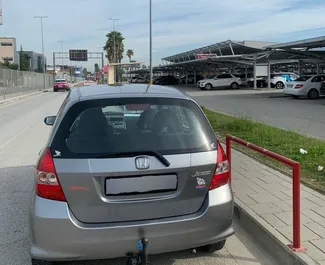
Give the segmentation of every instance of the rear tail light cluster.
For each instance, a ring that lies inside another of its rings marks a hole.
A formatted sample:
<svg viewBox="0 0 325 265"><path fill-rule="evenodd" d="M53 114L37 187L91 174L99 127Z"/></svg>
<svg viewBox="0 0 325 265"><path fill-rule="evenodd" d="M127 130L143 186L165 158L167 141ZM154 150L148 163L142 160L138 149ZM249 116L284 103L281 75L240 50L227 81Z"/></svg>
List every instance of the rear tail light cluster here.
<svg viewBox="0 0 325 265"><path fill-rule="evenodd" d="M229 165L227 157L219 141L217 143L218 148L217 157L217 163L214 175L210 184L209 190L212 190L227 184L229 180Z"/></svg>
<svg viewBox="0 0 325 265"><path fill-rule="evenodd" d="M303 84L297 84L295 87L295 89L299 89L299 88L303 87Z"/></svg>
<svg viewBox="0 0 325 265"><path fill-rule="evenodd" d="M49 148L46 148L42 153L36 167L36 194L41 197L52 200L61 201L66 201L66 199L58 178L55 167L51 152Z"/></svg>

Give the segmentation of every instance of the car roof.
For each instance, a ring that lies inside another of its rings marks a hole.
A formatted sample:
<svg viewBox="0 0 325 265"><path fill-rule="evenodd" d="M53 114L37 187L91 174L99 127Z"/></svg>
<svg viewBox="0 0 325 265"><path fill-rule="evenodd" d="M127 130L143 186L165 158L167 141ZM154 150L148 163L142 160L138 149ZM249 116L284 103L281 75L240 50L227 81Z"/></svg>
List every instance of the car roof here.
<svg viewBox="0 0 325 265"><path fill-rule="evenodd" d="M168 86L150 85L148 89L148 84L128 84L116 86L104 85L99 85L95 84L93 85L85 86L76 88L71 90L70 94L70 98L74 101L74 100L81 101L93 99L100 99L122 97L160 97L175 98L192 99L190 96L184 93L173 87Z"/></svg>

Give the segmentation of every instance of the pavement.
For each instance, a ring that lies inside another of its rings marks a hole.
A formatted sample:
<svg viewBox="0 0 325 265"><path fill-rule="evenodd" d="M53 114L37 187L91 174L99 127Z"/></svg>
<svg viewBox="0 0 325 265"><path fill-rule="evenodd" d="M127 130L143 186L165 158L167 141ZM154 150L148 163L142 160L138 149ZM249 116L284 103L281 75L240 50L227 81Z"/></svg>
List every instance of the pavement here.
<svg viewBox="0 0 325 265"><path fill-rule="evenodd" d="M45 143L51 128L43 123L44 116L55 115L66 95L66 92L48 92L19 100L0 106L0 122L1 126L0 135L0 247L0 265L30 265L29 254L28 207L34 183L33 168L36 162L37 155ZM191 254L187 251L166 254L151 257L152 263L158 265L193 265L199 264L210 265L221 264L230 265L234 264L249 265L274 265L278 264L262 245L256 243L255 239L241 227L241 223L235 218L234 222L237 228L236 235L229 238L224 249L212 255ZM109 261L80 263L68 263L71 264L107 264L116 265L125 264L123 259Z"/></svg>
<svg viewBox="0 0 325 265"><path fill-rule="evenodd" d="M297 131L308 135L325 139L325 117L324 113L325 99L314 100L304 99L294 99L290 97L284 97L283 92L278 90L255 90L242 88L239 90L224 90L202 91L192 86L178 86L179 89L186 92L196 99L200 104L217 111L237 116L249 117L267 124L281 128Z"/></svg>
<svg viewBox="0 0 325 265"><path fill-rule="evenodd" d="M232 149L232 175L233 179L232 184L236 202L242 208L246 211L252 212L253 219L271 233L286 246L292 242L293 231L292 224L292 182L290 177L283 174L262 164L238 151ZM294 254L307 263L300 263L301 264L318 264L325 265L325 196L301 184L301 234L302 246L307 249L305 252ZM289 252L293 252L288 248Z"/></svg>

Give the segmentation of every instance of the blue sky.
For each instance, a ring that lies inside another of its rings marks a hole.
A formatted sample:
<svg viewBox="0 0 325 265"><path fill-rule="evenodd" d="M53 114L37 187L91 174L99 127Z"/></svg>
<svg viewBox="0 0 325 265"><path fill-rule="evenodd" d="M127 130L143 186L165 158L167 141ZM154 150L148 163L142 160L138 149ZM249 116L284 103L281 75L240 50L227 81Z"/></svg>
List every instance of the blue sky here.
<svg viewBox="0 0 325 265"><path fill-rule="evenodd" d="M179 0L152 0L153 6L153 61L155 65L160 64L160 58L191 49L229 39L238 40L256 40L282 42L325 35L325 0L247 0L203 0L199 1ZM149 14L148 0L27 0L3 0L3 24L0 28L0 36L16 37L18 45L22 45L25 50L41 51L40 20L34 19L34 15L45 15L49 17L44 22L45 53L48 59L48 63L52 64L52 56L54 51L61 51L61 40L65 41L64 47L66 52L70 49L87 49L91 51L98 51L98 47L104 45L106 33L112 30L112 23L107 17L115 17L120 19L116 23L116 30L121 31L125 38L125 49L133 49L135 54L134 59L148 63L149 35L149 28L148 24ZM83 65L91 69L97 60L91 60Z"/></svg>

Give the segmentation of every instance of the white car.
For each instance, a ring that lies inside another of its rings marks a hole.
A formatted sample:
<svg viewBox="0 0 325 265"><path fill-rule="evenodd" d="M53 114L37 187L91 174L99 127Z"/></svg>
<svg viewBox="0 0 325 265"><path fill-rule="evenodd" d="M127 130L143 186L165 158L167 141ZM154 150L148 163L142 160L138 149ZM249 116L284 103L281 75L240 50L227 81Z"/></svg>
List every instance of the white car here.
<svg viewBox="0 0 325 265"><path fill-rule="evenodd" d="M145 83L146 81L147 80L143 77L133 77L132 79L131 77L130 83Z"/></svg>
<svg viewBox="0 0 325 265"><path fill-rule="evenodd" d="M287 83L296 80L300 76L296 74L291 72L281 72L279 73L275 73L271 74L271 78L270 83L272 88L280 89L284 89ZM266 83L268 83L267 79L266 78Z"/></svg>
<svg viewBox="0 0 325 265"><path fill-rule="evenodd" d="M319 98L320 94L320 89L322 80L323 81L325 81L325 75L314 75L312 76L304 76L300 77L294 81L289 82L284 89L283 92L285 95L289 95L295 98L303 97L307 97L311 99L315 99Z"/></svg>
<svg viewBox="0 0 325 265"><path fill-rule="evenodd" d="M214 77L215 78L201 80L197 82L197 87L198 87L202 90L210 90L214 88L224 88L229 87L233 89L238 89L241 84L241 79L231 74L221 74Z"/></svg>

